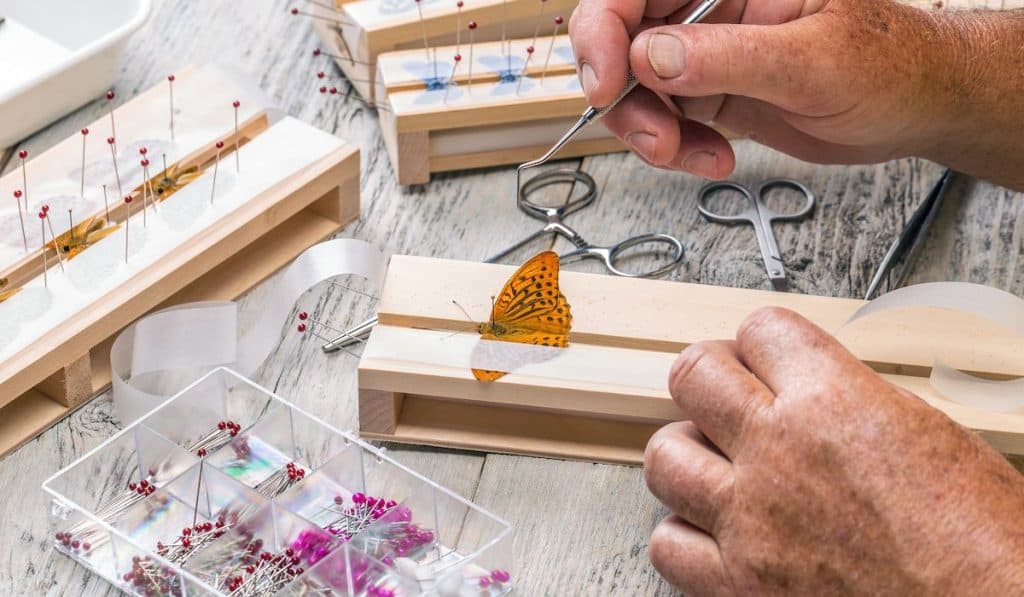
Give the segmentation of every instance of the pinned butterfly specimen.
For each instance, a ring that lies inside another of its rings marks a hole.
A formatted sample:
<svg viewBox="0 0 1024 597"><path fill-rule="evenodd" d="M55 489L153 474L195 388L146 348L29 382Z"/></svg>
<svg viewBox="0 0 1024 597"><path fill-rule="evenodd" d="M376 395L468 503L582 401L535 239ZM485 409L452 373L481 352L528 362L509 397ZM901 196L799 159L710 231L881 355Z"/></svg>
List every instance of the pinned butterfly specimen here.
<svg viewBox="0 0 1024 597"><path fill-rule="evenodd" d="M153 176L150 182L157 201L161 201L165 200L191 182L200 177L203 173L199 166L182 167L177 164L173 164L163 172ZM142 186L135 190L141 192Z"/></svg>
<svg viewBox="0 0 1024 597"><path fill-rule="evenodd" d="M66 232L60 235L53 241L46 244L49 249L60 251L62 256L68 259L75 257L91 245L103 239L118 230L120 226L116 224L108 225L105 219L98 217L94 217L81 222Z"/></svg>
<svg viewBox="0 0 1024 597"><path fill-rule="evenodd" d="M479 331L482 340L491 340L563 348L568 346L568 336L572 319L569 304L559 287L559 257L555 252L547 251L535 256L518 269L506 283L493 303L490 321L480 324ZM472 369L475 378L482 381L493 381L508 373L494 370Z"/></svg>

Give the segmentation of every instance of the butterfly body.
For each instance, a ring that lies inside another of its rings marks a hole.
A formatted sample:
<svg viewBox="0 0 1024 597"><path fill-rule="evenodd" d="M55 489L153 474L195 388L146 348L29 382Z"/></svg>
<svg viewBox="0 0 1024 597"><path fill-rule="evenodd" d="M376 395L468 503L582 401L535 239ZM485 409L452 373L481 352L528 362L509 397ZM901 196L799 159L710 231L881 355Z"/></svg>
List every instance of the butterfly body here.
<svg viewBox="0 0 1024 597"><path fill-rule="evenodd" d="M551 347L567 347L572 318L569 304L559 287L559 258L554 252L546 251L535 256L518 269L506 283L493 304L490 320L479 325L478 329L482 340L491 340ZM480 381L492 381L503 376L505 372L480 369L473 369L474 376Z"/></svg>

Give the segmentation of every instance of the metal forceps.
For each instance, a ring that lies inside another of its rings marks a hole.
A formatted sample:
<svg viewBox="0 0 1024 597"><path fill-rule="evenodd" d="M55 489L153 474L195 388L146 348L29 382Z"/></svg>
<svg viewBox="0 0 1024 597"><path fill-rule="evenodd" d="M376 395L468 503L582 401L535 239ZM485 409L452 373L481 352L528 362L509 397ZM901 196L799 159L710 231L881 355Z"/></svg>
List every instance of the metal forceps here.
<svg viewBox="0 0 1024 597"><path fill-rule="evenodd" d="M754 227L765 266L773 288L777 291L786 291L788 287L783 261L772 228L773 221L800 221L806 219L811 213L815 205L815 196L804 184L792 179L778 178L762 182L753 192L748 188L733 182L715 182L705 185L699 192L697 206L700 213L709 221L728 225L749 224ZM805 200L804 205L795 212L787 213L778 213L767 206L764 201L767 192L774 188L789 188L800 192ZM708 208L707 201L714 194L722 190L740 193L747 205L745 209L734 215L720 214Z"/></svg>
<svg viewBox="0 0 1024 597"><path fill-rule="evenodd" d="M649 233L630 237L610 246L596 246L585 240L579 233L564 222L566 217L593 204L598 194L596 182L586 173L574 170L560 169L539 174L525 183L518 192L517 205L528 216L546 223L542 228L499 253L489 258L484 262L495 262L543 236L549 234L564 237L577 248L560 256L561 263L570 263L587 259L596 259L601 261L609 272L618 276L637 278L660 277L675 269L682 260L684 252L683 245L678 238L665 234ZM621 260L628 250L645 244L652 248L659 246L665 250L670 259L664 264L646 271L630 272L620 268ZM574 192L576 183L583 184L584 193L575 196L571 191L569 200L565 204L554 207L544 206L530 200L530 195L548 186L566 183L572 183Z"/></svg>

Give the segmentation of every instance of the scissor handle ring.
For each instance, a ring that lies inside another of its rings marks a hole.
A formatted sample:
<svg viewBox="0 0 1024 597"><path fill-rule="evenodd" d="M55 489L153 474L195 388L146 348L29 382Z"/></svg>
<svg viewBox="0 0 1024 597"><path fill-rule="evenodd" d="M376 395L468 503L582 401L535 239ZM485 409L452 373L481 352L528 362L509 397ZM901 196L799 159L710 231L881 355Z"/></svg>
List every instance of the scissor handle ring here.
<svg viewBox="0 0 1024 597"><path fill-rule="evenodd" d="M616 276L635 278L654 278L664 276L676 268L682 260L684 255L684 247L678 238L664 234L650 233L631 237L609 248L605 266ZM624 272L615 267L615 263L619 254L628 249L646 243L669 244L673 253L671 261L659 268L645 272L633 273Z"/></svg>
<svg viewBox="0 0 1024 597"><path fill-rule="evenodd" d="M580 210L593 202L597 195L597 184L589 174L581 171L566 169L557 169L547 171L532 178L522 185L519 191L517 202L519 208L528 213L541 219L547 219L553 216L562 217ZM563 205L554 207L538 205L528 198L530 194L548 186L567 183L581 183L586 190L582 195L575 197L570 196L568 202Z"/></svg>
<svg viewBox="0 0 1024 597"><path fill-rule="evenodd" d="M811 213L815 206L816 200L814 195L808 187L796 180L788 178L777 178L763 181L757 188L757 195L763 207L765 194L769 189L780 187L793 189L803 194L805 201L804 205L795 212L787 213L779 213L765 206L772 220L787 221L798 220L802 219Z"/></svg>
<svg viewBox="0 0 1024 597"><path fill-rule="evenodd" d="M697 200L697 208L701 215L710 221L724 224L749 223L751 219L748 212L753 205L755 200L749 189L737 183L729 181L717 181L706 184L699 190ZM748 211L735 215L727 215L716 213L707 207L707 201L711 195L722 190L730 190L740 193L748 203Z"/></svg>

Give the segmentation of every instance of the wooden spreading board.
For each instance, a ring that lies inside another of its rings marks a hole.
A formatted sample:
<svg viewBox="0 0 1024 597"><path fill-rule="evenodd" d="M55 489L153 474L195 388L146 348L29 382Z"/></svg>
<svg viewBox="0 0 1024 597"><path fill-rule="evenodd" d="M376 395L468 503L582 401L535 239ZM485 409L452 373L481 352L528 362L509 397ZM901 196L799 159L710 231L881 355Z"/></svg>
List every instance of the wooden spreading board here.
<svg viewBox="0 0 1024 597"><path fill-rule="evenodd" d="M325 7L310 3L311 10L322 18L315 20L313 26L327 51L342 58L334 60L362 97L372 104L376 101L374 85L377 58L381 53L403 49L419 48L421 60L427 60L423 52L424 30L430 47L456 43L458 30L461 24L461 42L468 45L468 23L476 20L478 27L473 34L476 43L501 40L503 20L508 38L532 36L537 28L540 0L468 0L459 16L455 0L425 0L422 5L423 16L422 25L414 2L410 0L387 1L375 0L334 0L344 20L340 26L326 19L337 19L336 15ZM577 2L570 0L545 0L544 16L540 20L541 33L550 33L553 26L551 19L559 14L567 21Z"/></svg>
<svg viewBox="0 0 1024 597"><path fill-rule="evenodd" d="M233 299L288 263L302 251L359 217L359 153L356 147L337 142L339 146L287 178L265 188L213 227L184 239L173 254L107 293L52 332L0 363L0 455L13 450L110 385L109 348L119 331L147 312L182 302ZM233 133L209 139L206 145L179 161L181 166L198 165L208 170L216 153L214 143L222 138L226 144L220 168L226 168L233 158L228 152L235 144ZM42 263L39 247L1 274L15 286L40 274ZM269 129L267 114L261 112L239 125L239 145L243 147ZM66 161L68 154L77 155L81 141L77 135L34 158L43 164ZM119 130L132 130L131 108L136 102L162 101L165 92L149 90L117 110ZM110 211L111 221L122 221L128 207L115 200ZM140 192L133 190L134 217L142 203ZM103 130L106 118L89 125L96 131ZM178 81L185 79L191 71L179 72ZM310 135L325 134L307 126ZM55 267L55 255L50 255L50 266ZM8 177L21 177L19 170Z"/></svg>
<svg viewBox="0 0 1024 597"><path fill-rule="evenodd" d="M470 58L464 46L460 50L462 58L453 74L457 85L445 90L426 91L424 79L408 67L423 59L422 51L408 50L383 54L378 59L377 100L384 108L379 113L382 135L400 185L427 183L431 173L521 163L543 154L576 121L587 106L576 72L568 35L538 37L533 56L526 65L523 82L501 82L493 66L507 64L501 42L475 44L472 71L468 68ZM625 146L603 126L595 125L582 131L558 153L558 158L575 157L625 150ZM514 74L519 75L533 38L511 40ZM436 47L437 59L444 79L452 75L456 46Z"/></svg>
<svg viewBox="0 0 1024 597"><path fill-rule="evenodd" d="M561 272L561 286L574 311L571 345L564 356L487 384L476 381L463 363L476 338L475 327L451 302L456 300L478 322L488 318L491 298L515 269L509 266L402 256L394 256L387 274L379 306L380 324L373 332L359 366L361 434L370 438L401 442L631 464L640 464L647 439L663 423L684 418L663 386L671 363L683 347L702 340L734 337L739 323L758 307L774 305L793 309L835 335L857 356L893 383L910 390L967 427L976 430L1003 453L1024 454L1024 415L985 412L946 400L932 389L927 379L936 356L958 369L1004 378L1024 375L1021 339L959 313L927 309L881 313L846 326L847 321L864 302L857 300ZM623 370L622 383L593 382L585 371L590 370ZM409 347L425 341L430 353L411 357ZM646 371L660 372L664 377L652 380Z"/></svg>

